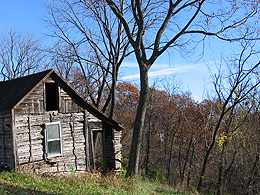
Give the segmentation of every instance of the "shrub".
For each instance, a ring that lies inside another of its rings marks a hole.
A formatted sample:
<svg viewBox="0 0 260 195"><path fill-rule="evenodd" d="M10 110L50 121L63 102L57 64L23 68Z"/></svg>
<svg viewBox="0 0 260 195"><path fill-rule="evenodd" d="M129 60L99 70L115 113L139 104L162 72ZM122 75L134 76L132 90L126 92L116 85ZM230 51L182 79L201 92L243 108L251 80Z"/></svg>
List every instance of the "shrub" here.
<svg viewBox="0 0 260 195"><path fill-rule="evenodd" d="M147 177L151 180L153 181L164 182L166 179L164 175L163 170L159 168L150 168L148 169L148 173Z"/></svg>

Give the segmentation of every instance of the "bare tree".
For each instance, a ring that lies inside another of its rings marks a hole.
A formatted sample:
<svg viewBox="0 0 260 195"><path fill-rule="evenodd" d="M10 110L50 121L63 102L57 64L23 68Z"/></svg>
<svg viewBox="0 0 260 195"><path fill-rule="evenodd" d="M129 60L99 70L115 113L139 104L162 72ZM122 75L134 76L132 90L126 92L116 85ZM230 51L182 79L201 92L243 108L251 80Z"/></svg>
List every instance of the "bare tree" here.
<svg viewBox="0 0 260 195"><path fill-rule="evenodd" d="M1 39L0 52L0 76L1 80L7 80L31 74L39 70L45 65L45 60L44 62L45 57L46 57L42 48L39 41L32 35L28 34L24 34L16 30L10 29L7 33L1 34L0 41Z"/></svg>
<svg viewBox="0 0 260 195"><path fill-rule="evenodd" d="M223 70L219 69L219 73L214 75L214 84L215 90L217 94L218 100L220 105L219 112L216 123L212 128L213 129L211 138L208 142L206 146L206 151L204 157L203 164L198 185L196 190L201 191L202 183L204 176L209 157L211 153L216 142L217 135L222 127L225 138L224 141L222 144L222 150L220 158L219 172L218 185L218 189L217 194L222 194L223 190L223 186L225 166L225 154L227 146L229 140L225 137L230 137L230 133L234 133L243 124L243 120L233 128L231 125L235 118L235 114L239 106L246 104L247 100L258 87L260 83L258 73L260 66L260 61L254 62L254 56L258 53L254 50L252 45L247 42L245 43L241 43L242 49L241 53L238 55L234 55L237 57L227 62L227 68Z"/></svg>
<svg viewBox="0 0 260 195"><path fill-rule="evenodd" d="M129 42L125 37L125 34L122 27L122 22L114 16L110 9L103 3L92 0L85 1L85 0L76 1L58 0L59 1L54 1L48 5L49 13L50 17L48 21L53 30L52 36L58 39L57 48L53 51L59 61L65 62L68 72L73 73L69 70L73 67L80 71L80 76L83 86L81 86L85 94L97 108L101 108L102 103L105 112L110 104L110 110L109 114L111 118L113 117L115 100L115 90L119 68L125 57L130 54L128 50ZM123 5L120 5L118 9L123 10ZM61 45L63 49L59 49ZM104 95L106 98L104 101Z"/></svg>
<svg viewBox="0 0 260 195"><path fill-rule="evenodd" d="M140 99L135 122L127 176L136 176L138 172L139 155L146 111L148 98L148 71L157 59L167 50L171 48L179 49L183 51L184 46L190 46L193 40L195 46L205 39L206 36L212 36L222 40L233 41L243 39L251 39L253 35L257 32L249 27L251 20L255 22L254 18L259 10L258 2L254 1L239 2L231 1L209 1L203 0L183 1L179 0L155 1L146 0L142 1L139 0L125 1L124 9L121 9L121 1L113 0L105 0L113 11L115 15L122 23L125 31L133 49L137 61L139 66L140 76ZM199 39L194 35L197 35L201 38ZM239 33L235 30L240 29ZM218 5L218 10L215 9Z"/></svg>

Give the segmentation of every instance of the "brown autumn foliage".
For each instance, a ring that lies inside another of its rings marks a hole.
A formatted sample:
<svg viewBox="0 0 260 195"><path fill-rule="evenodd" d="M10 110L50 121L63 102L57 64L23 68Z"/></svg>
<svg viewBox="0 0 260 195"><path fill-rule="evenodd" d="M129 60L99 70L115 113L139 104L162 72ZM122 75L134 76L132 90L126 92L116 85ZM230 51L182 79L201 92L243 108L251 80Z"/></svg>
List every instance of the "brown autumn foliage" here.
<svg viewBox="0 0 260 195"><path fill-rule="evenodd" d="M121 140L123 148L123 156L128 156L129 148L130 150L132 131L134 121L139 98L139 91L137 87L130 83L124 82L123 83L119 83L116 88L117 92L116 93L116 97L115 112L114 119L120 122L121 125L125 127L125 128L122 132L122 138Z"/></svg>
<svg viewBox="0 0 260 195"><path fill-rule="evenodd" d="M142 139L141 160L140 170L142 174L154 174L153 177L161 179L160 173L164 176L169 184L177 186L197 188L198 182L205 152L211 141L213 130L219 116L221 110L222 104L218 99L206 99L199 103L193 100L190 93L170 94L165 91L153 88L149 89L149 104L145 122L145 132ZM216 143L210 156L203 181L203 189L217 190L220 163L220 159L224 158L224 191L231 194L250 194L259 193L259 153L260 113L257 108L252 109L253 105L249 108L241 105L232 113L232 122L229 123L231 115L227 115L217 135ZM138 88L131 84L124 82L117 85L117 99L115 116L118 121L126 127L124 131L122 140L124 157L128 158L130 144L137 105L139 92ZM225 133L227 128L231 129L228 134Z"/></svg>

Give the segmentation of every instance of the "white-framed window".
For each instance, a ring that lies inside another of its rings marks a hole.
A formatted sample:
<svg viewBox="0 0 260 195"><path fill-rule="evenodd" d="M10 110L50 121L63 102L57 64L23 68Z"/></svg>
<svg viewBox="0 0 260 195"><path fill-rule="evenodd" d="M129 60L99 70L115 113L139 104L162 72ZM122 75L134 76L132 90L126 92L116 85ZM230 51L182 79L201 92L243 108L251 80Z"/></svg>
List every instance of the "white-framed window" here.
<svg viewBox="0 0 260 195"><path fill-rule="evenodd" d="M62 154L62 140L61 131L61 127L59 122L53 122L51 123L45 123L45 149L46 157L50 157L59 156Z"/></svg>

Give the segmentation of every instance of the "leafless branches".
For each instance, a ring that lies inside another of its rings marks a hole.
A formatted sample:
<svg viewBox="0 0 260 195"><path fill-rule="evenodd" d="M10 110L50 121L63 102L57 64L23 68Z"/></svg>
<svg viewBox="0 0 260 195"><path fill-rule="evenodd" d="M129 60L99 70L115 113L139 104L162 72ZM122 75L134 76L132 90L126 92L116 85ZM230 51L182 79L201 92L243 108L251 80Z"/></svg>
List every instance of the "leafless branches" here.
<svg viewBox="0 0 260 195"><path fill-rule="evenodd" d="M69 71L71 66L81 71L81 75L85 83L82 87L86 89L84 95L89 98L96 107L100 109L102 104L104 112L110 104L110 116L113 117L113 107L114 103L115 87L117 80L119 68L125 57L129 55L129 42L126 38L122 28L122 24L117 18L113 16L105 1L72 1L62 0L58 1L54 1L50 4L48 6L50 18L48 20L49 25L53 31L51 36L56 39L58 39L58 47L62 46L69 49L69 52L59 52L59 49L55 49L54 54L58 60L61 56L62 62L65 56L65 62L70 62L68 69ZM118 8L123 10L123 5Z"/></svg>
<svg viewBox="0 0 260 195"><path fill-rule="evenodd" d="M1 34L0 57L0 68L1 66L0 76L1 80L7 80L12 79L23 76L33 73L45 65L44 59L45 57L44 52L41 47L39 41L34 38L33 35L26 34L22 34L21 32L11 29L5 34Z"/></svg>

